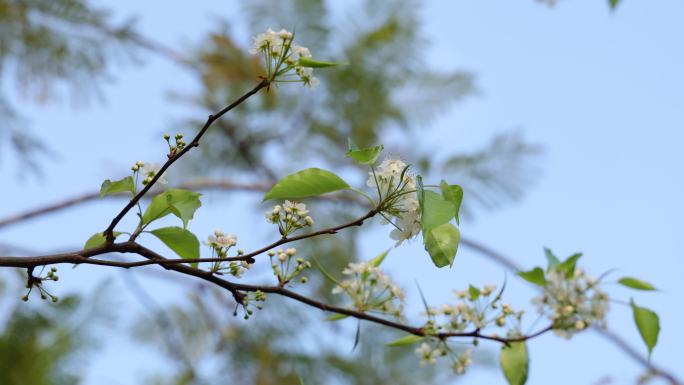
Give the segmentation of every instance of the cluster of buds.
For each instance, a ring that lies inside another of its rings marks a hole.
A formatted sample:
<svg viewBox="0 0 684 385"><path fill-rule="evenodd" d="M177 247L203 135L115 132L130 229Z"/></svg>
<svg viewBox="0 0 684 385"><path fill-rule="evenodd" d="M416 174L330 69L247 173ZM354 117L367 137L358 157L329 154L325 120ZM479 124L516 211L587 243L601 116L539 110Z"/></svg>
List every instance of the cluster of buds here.
<svg viewBox="0 0 684 385"><path fill-rule="evenodd" d="M405 295L402 289L397 285L379 268L371 260L366 262L350 263L341 273L349 277L341 282L336 282L336 286L332 289L333 294L344 293L349 297L352 303L352 307L363 312L370 311L393 316L402 319L403 317L403 303Z"/></svg>
<svg viewBox="0 0 684 385"><path fill-rule="evenodd" d="M36 277L32 275L32 271L29 272L29 276L27 280L26 288L29 291L22 297L22 301L28 301L31 291L35 288L39 291L41 300L45 300L50 298L53 303L58 302L59 298L53 295L47 291L44 287L42 283L45 281L58 281L59 279L56 273L58 268L52 266L45 275L40 277Z"/></svg>
<svg viewBox="0 0 684 385"><path fill-rule="evenodd" d="M428 308L427 314L429 319L428 323L435 332L463 332L469 330L481 330L488 327L495 327L502 328L508 326L510 330L505 334L510 335L519 333L521 319L525 311L514 311L510 304L501 303L501 292L495 295L496 285L485 285L481 289L471 285L467 290L455 291L455 295L460 301L453 305L446 304L439 308Z"/></svg>
<svg viewBox="0 0 684 385"><path fill-rule="evenodd" d="M257 35L254 39L253 45L250 52L254 54L260 53L263 54L266 64L267 72L267 77L270 81L279 82L302 82L303 84L312 88L317 86L320 82L317 78L313 76L313 71L309 63L313 63L311 54L308 48L293 43L294 34L284 29L276 32L269 28L266 32Z"/></svg>
<svg viewBox="0 0 684 385"><path fill-rule="evenodd" d="M237 244L237 235L226 234L219 230L215 230L213 235L210 235L205 243L207 245L212 248L212 258L227 258L228 256L229 250ZM218 261L213 263L211 270L211 272L220 274L225 273L232 275L237 278L239 278L253 266L245 261L233 261L227 262ZM237 249L237 255L239 256L244 254L243 250Z"/></svg>
<svg viewBox="0 0 684 385"><path fill-rule="evenodd" d="M241 305L244 311L244 319L247 320L254 314L250 306L253 306L260 310L264 309L262 304L266 299L266 294L260 290L255 290L257 291L247 293L243 296L241 298L239 302L236 306L233 315L236 316L238 315L238 310Z"/></svg>
<svg viewBox="0 0 684 385"><path fill-rule="evenodd" d="M274 274L278 280L279 286L283 286L294 281L304 270L311 268L311 263L303 259L304 258L295 257L297 252L295 248L289 248L284 250L280 249L273 251L269 251L268 255L271 261L271 266ZM299 283L307 283L309 279L305 276L301 276L299 279Z"/></svg>
<svg viewBox="0 0 684 385"><path fill-rule="evenodd" d="M277 224L280 234L285 237L300 229L307 227L312 226L314 222L312 218L307 214L309 213L304 203L293 202L286 200L283 205L275 205L272 210L267 211L265 214L266 220L270 223Z"/></svg>
<svg viewBox="0 0 684 385"><path fill-rule="evenodd" d="M158 173L162 167L157 163L152 163L141 161L137 161L131 168L137 180L139 174L142 178L142 184L145 185L149 184L152 180ZM158 180L158 182L162 184L166 184L165 174L162 174Z"/></svg>
<svg viewBox="0 0 684 385"><path fill-rule="evenodd" d="M464 374L468 366L472 364L471 354L472 350L468 349L460 353L456 353L447 346L445 341L425 338L425 341L414 351L420 360L420 366L431 365L436 364L438 359L444 357L448 357L453 361L451 366L455 374Z"/></svg>
<svg viewBox="0 0 684 385"><path fill-rule="evenodd" d="M396 227L390 234L391 238L397 241L396 246L400 245L403 241L415 237L421 230L420 207L416 192L416 183L413 175L408 172L410 166L398 159L385 159L377 168L373 168L369 175L367 185L376 189L380 200L380 213L385 219L382 224L391 223ZM393 222L390 217L396 218Z"/></svg>
<svg viewBox="0 0 684 385"><path fill-rule="evenodd" d="M165 134L164 137L169 147L169 152L168 157L171 158L173 157L185 148L187 144L183 139L183 135L179 133L174 136L175 145L170 142L171 137L169 134Z"/></svg>
<svg viewBox="0 0 684 385"><path fill-rule="evenodd" d="M609 308L609 298L607 293L599 289L597 280L589 276L579 267L569 273L564 270L552 269L546 273L544 289L543 294L532 299L540 314L548 314L548 318L552 321L553 329L555 334L568 339L593 324L605 328L605 316Z"/></svg>

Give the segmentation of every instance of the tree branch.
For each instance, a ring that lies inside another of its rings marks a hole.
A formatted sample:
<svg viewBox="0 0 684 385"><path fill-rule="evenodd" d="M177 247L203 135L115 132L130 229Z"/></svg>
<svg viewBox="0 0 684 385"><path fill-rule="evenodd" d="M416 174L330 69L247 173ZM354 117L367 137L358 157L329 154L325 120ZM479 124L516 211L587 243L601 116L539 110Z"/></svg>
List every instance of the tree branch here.
<svg viewBox="0 0 684 385"><path fill-rule="evenodd" d="M162 176L170 166L193 148L199 146L199 141L213 123L222 116L234 108L238 106L253 95L270 84L269 80L263 79L259 84L229 105L214 114L209 115L204 125L191 142L178 153L170 156L150 182L145 185L114 218L110 224L103 233L106 238L108 243L112 243L114 240L113 230L119 222L139 201L154 185Z"/></svg>

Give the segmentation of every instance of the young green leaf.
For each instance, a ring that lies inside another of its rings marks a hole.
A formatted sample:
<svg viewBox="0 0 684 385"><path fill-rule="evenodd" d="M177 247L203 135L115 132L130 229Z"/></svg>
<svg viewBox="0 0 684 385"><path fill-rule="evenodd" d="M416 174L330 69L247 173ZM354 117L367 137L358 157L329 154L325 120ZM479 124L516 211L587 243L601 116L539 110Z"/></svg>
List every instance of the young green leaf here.
<svg viewBox="0 0 684 385"><path fill-rule="evenodd" d="M509 385L525 385L528 376L529 366L529 360L528 353L525 342L511 342L508 347L504 345L501 350L499 359L500 365Z"/></svg>
<svg viewBox="0 0 684 385"><path fill-rule="evenodd" d="M388 254L391 249L389 249L380 254L375 257L370 261L372 266L377 267L383 262L385 258Z"/></svg>
<svg viewBox="0 0 684 385"><path fill-rule="evenodd" d="M84 250L90 249L93 248L98 247L105 244L106 240L106 239L102 232L100 232L91 236L86 242L84 246ZM118 237L118 236L123 233L114 231L113 234L114 238Z"/></svg>
<svg viewBox="0 0 684 385"><path fill-rule="evenodd" d="M454 215L456 209L454 204L442 198L442 196L435 192L428 190L424 191L424 196L421 215L421 221L423 232L427 232L439 226L449 222Z"/></svg>
<svg viewBox="0 0 684 385"><path fill-rule="evenodd" d="M348 184L338 176L331 172L317 168L310 168L288 175L279 181L265 196L263 201L274 199L291 199L302 198L320 195L326 193L351 188Z"/></svg>
<svg viewBox="0 0 684 385"><path fill-rule="evenodd" d="M331 62L318 61L308 58L300 57L298 63L298 65L303 67L318 68L323 68L337 66L338 64L339 63Z"/></svg>
<svg viewBox="0 0 684 385"><path fill-rule="evenodd" d="M345 155L353 159L360 164L369 165L374 164L384 148L385 147L382 145L360 149L350 149Z"/></svg>
<svg viewBox="0 0 684 385"><path fill-rule="evenodd" d="M653 291L658 290L654 286L649 283L639 279L631 277L623 277L617 281L622 285L633 289L640 290L649 291Z"/></svg>
<svg viewBox="0 0 684 385"><path fill-rule="evenodd" d="M120 180L112 181L108 179L103 182L101 186L100 193L100 199L107 195L122 192L130 192L132 195L135 194L135 185L134 180L132 176L128 176Z"/></svg>
<svg viewBox="0 0 684 385"><path fill-rule="evenodd" d="M657 343L659 332L660 331L659 318L657 314L649 309L637 306L633 300L630 301L633 312L633 318L641 336L647 347L649 358L653 349Z"/></svg>
<svg viewBox="0 0 684 385"><path fill-rule="evenodd" d="M385 344L387 346L396 347L401 346L405 346L414 344L423 340L423 337L411 334L409 334L405 336L397 339Z"/></svg>
<svg viewBox="0 0 684 385"><path fill-rule="evenodd" d="M545 286L546 283L544 270L540 267L536 267L529 271L524 272L522 271L517 273L519 276L529 282L539 286Z"/></svg>
<svg viewBox="0 0 684 385"><path fill-rule="evenodd" d="M431 230L426 235L424 232L424 245L436 267L443 267L448 265L452 265L455 258L460 240L460 232L452 223L445 223Z"/></svg>
<svg viewBox="0 0 684 385"><path fill-rule="evenodd" d="M443 198L448 201L452 203L455 207L454 217L457 223L460 224L459 215L460 208L462 203L463 195L463 191L460 185L449 185L445 180L441 180L440 186Z"/></svg>
<svg viewBox="0 0 684 385"><path fill-rule="evenodd" d="M548 262L547 267L547 271L553 270L553 269L561 263L560 261L553 253L549 248L544 248L545 256Z"/></svg>
<svg viewBox="0 0 684 385"><path fill-rule="evenodd" d="M326 321L336 321L348 318L349 316L345 314L335 314L331 316L326 318Z"/></svg>
<svg viewBox="0 0 684 385"><path fill-rule="evenodd" d="M143 215L141 224L145 225L150 223L169 214L173 214L182 220L184 227L187 227L188 222L192 219L196 210L201 206L201 202L199 198L201 194L188 190L174 189L170 189L155 196Z"/></svg>
<svg viewBox="0 0 684 385"><path fill-rule="evenodd" d="M194 259L199 258L199 242L196 236L191 232L186 229L179 227L165 227L153 230L150 232L154 235L183 259Z"/></svg>
<svg viewBox="0 0 684 385"><path fill-rule="evenodd" d="M337 279L324 269L323 267L315 257L312 257L313 260L316 266L323 275L329 280L334 283L339 285L340 283Z"/></svg>
<svg viewBox="0 0 684 385"><path fill-rule="evenodd" d="M469 294L469 298L472 302L473 301L477 300L480 296L481 293L479 289L471 285L470 284L468 290Z"/></svg>
<svg viewBox="0 0 684 385"><path fill-rule="evenodd" d="M566 273L566 277L571 278L574 274L577 260L583 255L580 253L575 253L555 267L558 271Z"/></svg>

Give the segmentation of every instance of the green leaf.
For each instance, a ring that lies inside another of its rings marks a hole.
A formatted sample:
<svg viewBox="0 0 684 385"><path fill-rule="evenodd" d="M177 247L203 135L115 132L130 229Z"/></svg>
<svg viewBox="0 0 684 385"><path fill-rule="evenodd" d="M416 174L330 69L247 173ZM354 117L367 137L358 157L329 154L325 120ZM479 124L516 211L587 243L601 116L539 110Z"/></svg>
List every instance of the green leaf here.
<svg viewBox="0 0 684 385"><path fill-rule="evenodd" d="M331 316L327 318L326 317L326 321L336 321L348 318L349 316L345 314L335 314Z"/></svg>
<svg viewBox="0 0 684 385"><path fill-rule="evenodd" d="M265 196L263 201L274 199L287 199L302 198L320 195L326 193L351 188L348 184L338 176L331 172L317 168L310 168L288 175L279 181Z"/></svg>
<svg viewBox="0 0 684 385"><path fill-rule="evenodd" d="M318 68L323 68L336 66L339 64L334 62L329 62L319 61L308 58L300 57L298 61L298 65L303 67Z"/></svg>
<svg viewBox="0 0 684 385"><path fill-rule="evenodd" d="M529 368L529 360L528 353L525 342L511 342L508 346L504 345L501 350L500 354L499 361L505 377L510 385L524 385L527 379Z"/></svg>
<svg viewBox="0 0 684 385"><path fill-rule="evenodd" d="M646 345L648 350L649 358L657 342L660 329L658 315L654 312L646 308L640 307L635 304L631 299L630 303L632 307L634 320L641 336Z"/></svg>
<svg viewBox="0 0 684 385"><path fill-rule="evenodd" d="M199 250L200 245L196 236L191 232L186 229L179 227L165 227L153 230L150 232L154 235L183 259L194 259L199 258L200 253ZM196 266L197 262L192 264Z"/></svg>
<svg viewBox="0 0 684 385"><path fill-rule="evenodd" d="M580 253L575 253L559 264L556 268L558 271L566 273L566 277L571 278L574 274L577 260L583 255Z"/></svg>
<svg viewBox="0 0 684 385"><path fill-rule="evenodd" d="M445 223L429 231L426 236L424 233L424 242L425 248L428 252L434 264L438 267L443 267L448 265L452 265L456 255L460 238L460 232L452 223Z"/></svg>
<svg viewBox="0 0 684 385"><path fill-rule="evenodd" d="M547 270L548 271L552 270L561 263L559 259L555 256L549 248L544 248L545 255L548 261Z"/></svg>
<svg viewBox="0 0 684 385"><path fill-rule="evenodd" d="M316 266L327 279L336 284L339 285L340 283L337 279L324 269L323 267L315 257L312 257L313 260Z"/></svg>
<svg viewBox="0 0 684 385"><path fill-rule="evenodd" d="M106 239L102 231L91 236L86 242L84 246L84 250L85 250L101 246L101 245L105 244L106 240ZM113 234L114 238L118 237L118 236L123 233L114 231Z"/></svg>
<svg viewBox="0 0 684 385"><path fill-rule="evenodd" d="M649 283L639 279L631 277L623 277L617 281L622 285L633 289L640 290L649 291L653 291L658 290L654 286Z"/></svg>
<svg viewBox="0 0 684 385"><path fill-rule="evenodd" d="M479 289L471 285L469 285L468 292L469 292L470 300L473 301L477 300L480 296L481 293Z"/></svg>
<svg viewBox="0 0 684 385"><path fill-rule="evenodd" d="M421 205L421 221L423 232L427 232L439 226L449 222L454 215L456 209L454 204L442 198L442 196L435 192L427 190L424 193L423 205Z"/></svg>
<svg viewBox="0 0 684 385"><path fill-rule="evenodd" d="M443 198L448 201L452 203L455 207L454 217L457 223L460 224L459 215L460 208L462 203L463 195L463 191L460 185L449 185L445 180L441 180L440 186L442 193Z"/></svg>
<svg viewBox="0 0 684 385"><path fill-rule="evenodd" d="M383 262L385 258L388 254L391 249L389 249L380 254L375 257L370 261L372 266L377 267Z"/></svg>
<svg viewBox="0 0 684 385"><path fill-rule="evenodd" d="M392 341L386 344L386 346L396 347L401 346L405 346L414 344L423 340L423 337L411 334L405 336Z"/></svg>
<svg viewBox="0 0 684 385"><path fill-rule="evenodd" d="M544 270L540 267L536 267L530 271L522 272L522 271L517 273L520 277L533 284L541 286L545 286L546 283Z"/></svg>
<svg viewBox="0 0 684 385"><path fill-rule="evenodd" d="M609 4L611 8L612 9L616 9L620 2L620 0L609 0Z"/></svg>
<svg viewBox="0 0 684 385"><path fill-rule="evenodd" d="M199 198L201 194L192 191L179 189L170 189L155 196L143 215L141 224L145 225L150 223L169 214L173 214L182 220L185 228L189 222L193 217L195 212L201 205Z"/></svg>
<svg viewBox="0 0 684 385"><path fill-rule="evenodd" d="M351 149L345 155L353 159L360 164L371 165L375 163L380 154L384 149L384 145L380 145L361 149Z"/></svg>
<svg viewBox="0 0 684 385"><path fill-rule="evenodd" d="M112 181L108 179L103 182L101 186L100 193L100 199L107 195L122 192L130 192L132 195L135 194L135 185L134 180L132 176L128 176L120 180Z"/></svg>

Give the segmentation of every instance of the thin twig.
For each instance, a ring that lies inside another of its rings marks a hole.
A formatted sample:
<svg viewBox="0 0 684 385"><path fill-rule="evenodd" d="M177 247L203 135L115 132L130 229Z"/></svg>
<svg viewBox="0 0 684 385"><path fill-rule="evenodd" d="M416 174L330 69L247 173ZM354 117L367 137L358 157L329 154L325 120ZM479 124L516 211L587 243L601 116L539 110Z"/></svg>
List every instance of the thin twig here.
<svg viewBox="0 0 684 385"><path fill-rule="evenodd" d="M144 186L114 218L110 224L103 233L108 243L112 243L114 240L113 230L119 222L140 200L154 185L162 176L170 166L193 148L199 146L199 141L213 123L222 116L234 108L238 106L253 95L270 84L268 80L264 79L256 86L229 105L214 114L209 115L204 125L190 143L189 143L178 153L169 157L149 183Z"/></svg>

